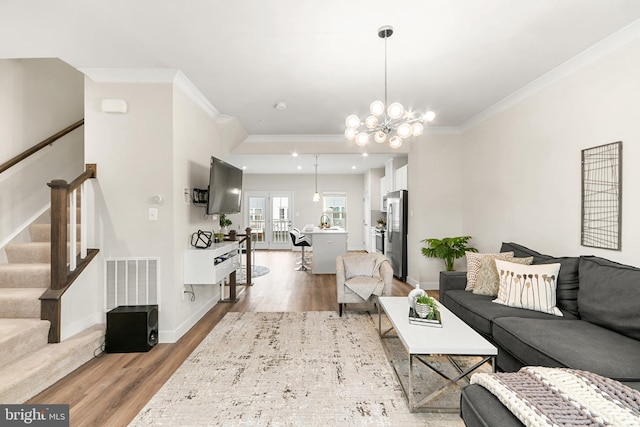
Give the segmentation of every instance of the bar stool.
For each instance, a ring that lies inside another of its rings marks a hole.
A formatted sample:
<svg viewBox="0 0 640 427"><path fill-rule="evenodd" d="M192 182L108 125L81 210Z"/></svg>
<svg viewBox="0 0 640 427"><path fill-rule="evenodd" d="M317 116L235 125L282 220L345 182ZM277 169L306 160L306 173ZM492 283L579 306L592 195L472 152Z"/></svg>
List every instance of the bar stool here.
<svg viewBox="0 0 640 427"><path fill-rule="evenodd" d="M295 246L301 247L301 263L300 267L299 267L294 270L302 271L306 271L308 270L305 257L305 247L310 247L311 243L307 236L301 234L299 230L294 227L290 232L292 243Z"/></svg>

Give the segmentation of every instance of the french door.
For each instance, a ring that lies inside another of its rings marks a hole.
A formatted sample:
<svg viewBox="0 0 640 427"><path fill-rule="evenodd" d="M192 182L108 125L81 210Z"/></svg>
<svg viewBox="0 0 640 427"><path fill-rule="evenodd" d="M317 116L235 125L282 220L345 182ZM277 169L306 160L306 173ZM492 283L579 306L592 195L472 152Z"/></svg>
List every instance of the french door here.
<svg viewBox="0 0 640 427"><path fill-rule="evenodd" d="M291 245L290 233L291 225L291 216L293 212L293 192L246 192L245 206L249 207L245 211L245 223L251 227L254 241L256 249L290 249Z"/></svg>

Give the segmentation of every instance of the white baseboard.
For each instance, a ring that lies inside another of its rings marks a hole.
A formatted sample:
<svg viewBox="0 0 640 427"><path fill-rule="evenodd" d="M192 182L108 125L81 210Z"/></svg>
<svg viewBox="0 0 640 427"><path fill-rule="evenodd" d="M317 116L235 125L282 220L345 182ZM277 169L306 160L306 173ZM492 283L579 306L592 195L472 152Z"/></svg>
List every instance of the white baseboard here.
<svg viewBox="0 0 640 427"><path fill-rule="evenodd" d="M220 299L219 293L215 293L212 298L186 319L176 328L172 330L160 330L158 334L159 342L162 343L174 343L186 333L212 308L217 304Z"/></svg>
<svg viewBox="0 0 640 427"><path fill-rule="evenodd" d="M68 324L63 324L60 333L60 340L63 341L79 333L96 325L101 324L106 324L106 319L103 313L93 313L80 319L75 320Z"/></svg>
<svg viewBox="0 0 640 427"><path fill-rule="evenodd" d="M414 286L419 283L420 284L420 288L426 290L439 290L439 283L437 282L429 282L421 283L413 278L409 276L407 276L406 282L413 286Z"/></svg>

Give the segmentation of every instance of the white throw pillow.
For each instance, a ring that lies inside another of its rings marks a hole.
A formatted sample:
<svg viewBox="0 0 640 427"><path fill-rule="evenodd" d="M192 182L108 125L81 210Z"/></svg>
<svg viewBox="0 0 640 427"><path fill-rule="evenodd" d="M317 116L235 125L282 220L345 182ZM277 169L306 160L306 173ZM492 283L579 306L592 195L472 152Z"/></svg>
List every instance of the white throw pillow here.
<svg viewBox="0 0 640 427"><path fill-rule="evenodd" d="M498 296L493 302L513 307L521 308L562 316L561 312L556 306L556 296L557 280L561 263L547 264L523 265L495 259L495 262L500 282Z"/></svg>
<svg viewBox="0 0 640 427"><path fill-rule="evenodd" d="M499 256L505 258L510 258L514 256L514 252L494 253L489 253L483 254L472 252L465 252L467 263L467 282L465 290L472 291L475 285L480 265L481 258L488 257L494 258Z"/></svg>

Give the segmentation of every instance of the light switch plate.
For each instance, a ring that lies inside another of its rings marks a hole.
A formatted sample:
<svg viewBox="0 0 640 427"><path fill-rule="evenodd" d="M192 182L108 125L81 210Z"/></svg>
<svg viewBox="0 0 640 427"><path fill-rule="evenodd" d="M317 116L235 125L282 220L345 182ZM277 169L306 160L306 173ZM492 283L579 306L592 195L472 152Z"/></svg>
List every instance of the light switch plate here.
<svg viewBox="0 0 640 427"><path fill-rule="evenodd" d="M157 221L158 219L158 209L156 208L149 208L148 211L148 220L151 221Z"/></svg>

